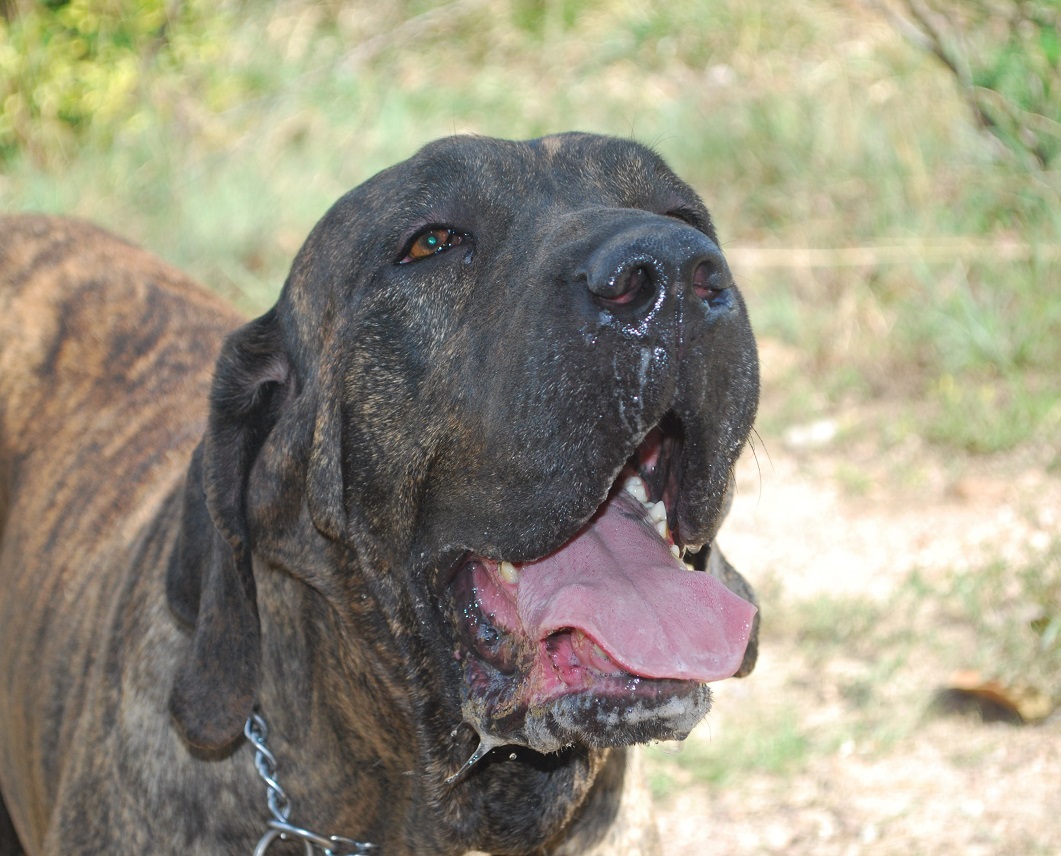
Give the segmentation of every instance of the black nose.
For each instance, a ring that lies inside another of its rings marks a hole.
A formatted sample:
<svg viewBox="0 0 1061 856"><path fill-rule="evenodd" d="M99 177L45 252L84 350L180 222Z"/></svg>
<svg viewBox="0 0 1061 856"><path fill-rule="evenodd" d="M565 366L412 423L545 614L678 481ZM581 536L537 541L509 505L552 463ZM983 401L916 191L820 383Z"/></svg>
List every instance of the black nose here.
<svg viewBox="0 0 1061 856"><path fill-rule="evenodd" d="M576 281L582 282L604 310L623 320L634 320L645 316L669 296L676 298L689 293L695 299L711 303L730 285L731 280L727 265L718 246L701 232L688 225L655 215L643 215L602 239L576 273Z"/></svg>

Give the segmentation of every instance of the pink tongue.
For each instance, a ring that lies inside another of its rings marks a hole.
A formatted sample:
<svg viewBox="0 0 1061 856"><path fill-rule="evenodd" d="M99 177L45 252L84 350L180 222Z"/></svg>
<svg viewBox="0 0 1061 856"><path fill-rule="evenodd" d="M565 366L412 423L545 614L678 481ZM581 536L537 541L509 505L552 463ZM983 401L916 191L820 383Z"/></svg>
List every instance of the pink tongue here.
<svg viewBox="0 0 1061 856"><path fill-rule="evenodd" d="M537 640L567 628L580 630L597 642L614 662L632 674L652 678L670 678L708 682L732 676L741 664L756 609L709 574L686 571L646 519L639 502L620 491L581 533L554 554L521 567L516 607L525 629Z"/></svg>

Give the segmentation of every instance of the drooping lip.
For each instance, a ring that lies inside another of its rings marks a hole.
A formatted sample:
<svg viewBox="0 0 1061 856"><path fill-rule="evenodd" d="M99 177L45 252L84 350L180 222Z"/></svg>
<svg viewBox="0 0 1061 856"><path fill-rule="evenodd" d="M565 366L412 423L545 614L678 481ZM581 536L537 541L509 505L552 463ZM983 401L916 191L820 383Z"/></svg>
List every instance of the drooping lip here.
<svg viewBox="0 0 1061 856"><path fill-rule="evenodd" d="M643 442L595 515L568 541L541 559L517 565L469 554L460 562L448 590L458 637L454 655L462 664L465 680L465 705L474 707L478 719L507 719L573 695L662 699L680 695L684 684L702 684L732 676L740 668L756 611L754 606L729 590L712 575L694 570L683 562L683 548L668 526L677 490L673 453L666 438L657 430Z"/></svg>

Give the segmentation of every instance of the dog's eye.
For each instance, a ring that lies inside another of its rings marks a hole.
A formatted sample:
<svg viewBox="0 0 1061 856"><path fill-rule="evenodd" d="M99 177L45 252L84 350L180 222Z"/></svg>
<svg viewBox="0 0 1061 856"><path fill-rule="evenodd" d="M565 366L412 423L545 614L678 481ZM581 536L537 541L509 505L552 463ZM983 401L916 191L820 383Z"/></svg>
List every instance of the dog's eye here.
<svg viewBox="0 0 1061 856"><path fill-rule="evenodd" d="M462 243L466 236L450 228L434 226L429 228L417 235L409 246L399 264L405 264L423 259L447 250Z"/></svg>

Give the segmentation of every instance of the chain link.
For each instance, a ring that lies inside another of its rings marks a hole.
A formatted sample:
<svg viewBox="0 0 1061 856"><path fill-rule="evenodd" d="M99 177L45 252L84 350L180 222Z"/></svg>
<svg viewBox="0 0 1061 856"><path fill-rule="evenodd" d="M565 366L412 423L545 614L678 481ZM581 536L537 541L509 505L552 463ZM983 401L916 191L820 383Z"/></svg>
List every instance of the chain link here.
<svg viewBox="0 0 1061 856"><path fill-rule="evenodd" d="M357 842L341 836L324 836L297 826L289 822L292 811L292 802L277 780L277 760L267 746L268 727L263 717L253 710L245 725L244 734L255 749L254 763L259 776L267 786L267 806L273 817L267 823L269 828L259 842L253 856L264 856L276 840L302 841L305 856L362 856L376 850L376 845L366 842Z"/></svg>

